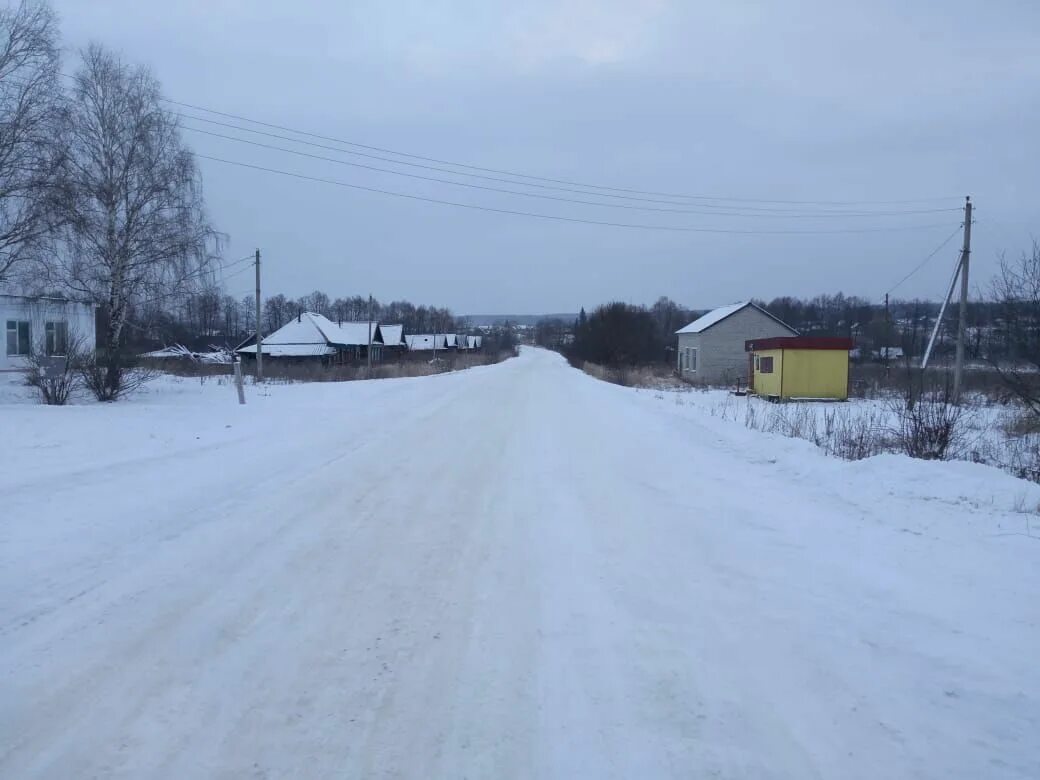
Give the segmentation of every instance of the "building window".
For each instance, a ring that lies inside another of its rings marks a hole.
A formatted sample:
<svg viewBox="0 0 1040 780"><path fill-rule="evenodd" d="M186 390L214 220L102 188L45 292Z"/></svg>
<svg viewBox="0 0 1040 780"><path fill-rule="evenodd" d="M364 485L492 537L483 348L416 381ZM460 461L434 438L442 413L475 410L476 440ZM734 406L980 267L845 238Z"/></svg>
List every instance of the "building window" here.
<svg viewBox="0 0 1040 780"><path fill-rule="evenodd" d="M30 352L30 326L28 321L22 321L8 320L6 324L6 352L8 356L27 356Z"/></svg>
<svg viewBox="0 0 1040 780"><path fill-rule="evenodd" d="M68 326L66 322L61 321L57 322L45 322L45 344L46 354L50 356L65 356L68 351Z"/></svg>
<svg viewBox="0 0 1040 780"><path fill-rule="evenodd" d="M764 356L759 359L759 371L763 374L769 374L773 373L773 366L774 358L771 356Z"/></svg>
<svg viewBox="0 0 1040 780"><path fill-rule="evenodd" d="M754 368L756 371L760 370L760 359L758 355L754 355Z"/></svg>
<svg viewBox="0 0 1040 780"><path fill-rule="evenodd" d="M689 360L690 370L695 372L697 371L698 355L698 348L691 348L689 351Z"/></svg>

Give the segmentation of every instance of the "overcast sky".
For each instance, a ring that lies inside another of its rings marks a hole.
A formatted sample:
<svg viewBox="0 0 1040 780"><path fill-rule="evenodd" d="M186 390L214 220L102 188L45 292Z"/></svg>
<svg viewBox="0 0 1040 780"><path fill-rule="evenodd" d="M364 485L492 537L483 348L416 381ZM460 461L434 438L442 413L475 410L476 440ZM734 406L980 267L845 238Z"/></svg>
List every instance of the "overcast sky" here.
<svg viewBox="0 0 1040 780"><path fill-rule="evenodd" d="M770 200L885 201L948 196L947 202L891 206L894 210L958 207L966 193L977 203L972 286L987 284L1000 251L1018 255L1040 232L1040 4L1032 0L874 0L711 0L527 0L521 3L346 0L52 0L61 17L71 71L76 48L95 39L154 69L170 98L337 138L472 165L636 190ZM230 238L225 257L232 262L260 246L265 258L265 292L297 296L319 288L333 297L358 293L451 306L457 313L564 313L613 299L649 304L662 294L699 309L747 298L837 292L878 299L961 222L957 211L870 218L747 217L667 213L587 206L443 185L260 149L187 131L184 136L198 153L393 191L480 205L604 221L736 230L808 230L933 225L927 229L835 235L751 235L652 231L548 221L401 199L200 160L211 217ZM939 298L953 268L959 235L895 295ZM444 174L294 145L311 153L443 178ZM248 273L227 282L237 296L251 291ZM524 188L531 192L576 199L573 193ZM593 198L632 206L663 207L654 203ZM454 180L503 187L500 183L449 175ZM184 124L227 133L228 129L187 120Z"/></svg>

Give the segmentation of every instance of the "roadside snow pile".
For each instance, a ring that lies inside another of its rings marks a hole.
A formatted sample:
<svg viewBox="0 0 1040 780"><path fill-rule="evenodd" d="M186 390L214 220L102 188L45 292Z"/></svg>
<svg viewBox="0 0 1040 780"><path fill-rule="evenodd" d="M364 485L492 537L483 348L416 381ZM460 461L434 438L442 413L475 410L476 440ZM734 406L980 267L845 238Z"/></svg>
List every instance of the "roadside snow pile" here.
<svg viewBox="0 0 1040 780"><path fill-rule="evenodd" d="M32 390L25 384L25 375L21 372L0 372L0 405L6 404L30 402L35 400Z"/></svg>
<svg viewBox="0 0 1040 780"><path fill-rule="evenodd" d="M999 512L1033 514L1040 514L1040 485L1016 478L992 466L964 461L925 461L894 454L882 454L855 464L846 464L846 468L856 471L857 477L875 481L887 494L898 498L959 504L981 512ZM1040 538L1040 522L1036 530Z"/></svg>

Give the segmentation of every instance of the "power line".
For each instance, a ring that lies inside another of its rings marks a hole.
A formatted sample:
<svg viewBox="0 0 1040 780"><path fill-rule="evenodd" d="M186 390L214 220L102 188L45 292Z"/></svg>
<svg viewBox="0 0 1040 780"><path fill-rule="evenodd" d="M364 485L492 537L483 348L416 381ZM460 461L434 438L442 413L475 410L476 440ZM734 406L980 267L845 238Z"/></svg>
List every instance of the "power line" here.
<svg viewBox="0 0 1040 780"><path fill-rule="evenodd" d="M916 266L884 294L889 295L920 270L937 254L946 246L961 229L962 225L960 225L934 249Z"/></svg>
<svg viewBox="0 0 1040 780"><path fill-rule="evenodd" d="M775 213L757 214L736 211L724 212L641 206L617 203L605 203L488 186L410 173L329 157L193 127L185 126L187 130L201 134L267 149L353 167L426 181L499 193L607 208L655 212L750 218L805 218L814 219L834 217L851 217L899 216L956 211L961 211L957 208L928 209L897 212L851 213L828 212L817 214L779 214ZM279 135L287 140L294 140Z"/></svg>
<svg viewBox="0 0 1040 780"><path fill-rule="evenodd" d="M893 232L927 229L937 227L945 227L949 223L939 223L881 228L857 228L822 230L749 230L680 226L669 226L603 221L484 206L404 193L287 171L208 155L196 154L198 158L299 179L413 200L489 212L566 222L635 229L718 234L776 235L852 234L860 233Z"/></svg>
<svg viewBox="0 0 1040 780"><path fill-rule="evenodd" d="M306 137L407 158L465 169L569 186L606 191L599 193L585 192L584 194L611 197L607 192L666 197L697 201L732 203L793 205L802 206L887 206L944 202L960 198L957 196L937 196L925 198L885 200L807 200L769 199L661 192L594 184L565 179L559 179L457 162L365 144L268 122L237 114L160 96L162 102L273 129L281 130ZM75 76L61 72L60 76L75 81ZM700 203L704 208L720 208L707 203ZM510 182L533 187L538 185L521 182ZM237 128L251 132L260 132L246 128ZM309 143L298 139L287 139L302 143ZM199 120L214 122L200 117L194 117ZM390 161L405 165L405 161ZM457 175L472 175L456 171ZM347 153L360 154L344 150L337 150Z"/></svg>
<svg viewBox="0 0 1040 780"><path fill-rule="evenodd" d="M512 179L457 171L442 167L406 161L315 142L277 133L273 133L209 118L180 113L182 118L303 145L404 166L526 187L622 200L682 206L691 205L680 201L596 192L560 186L518 181ZM756 206L743 206L740 212L731 211L738 206L707 203L696 203L699 208L715 210L708 212L682 211L678 213L695 213L708 215L813 217L818 216L894 216L951 211L960 211L960 207L890 211L851 212L827 209L813 214L798 214L805 209L775 208ZM264 145L238 136L230 136L189 126L181 126L187 130L260 146ZM353 165L407 177L406 173L358 164ZM268 148L297 153L280 147L270 146ZM468 186L460 182L450 181L446 183ZM433 177L432 181L444 181ZM664 211L668 209L645 209ZM606 206L611 204L595 204ZM742 212L757 212L752 214Z"/></svg>
<svg viewBox="0 0 1040 780"><path fill-rule="evenodd" d="M955 196L946 196L912 199L890 200L792 200L741 198L722 196L681 194L615 187L533 175L510 171L461 163L374 146L267 122L186 102L160 97L163 102L265 127L289 132L311 138L418 160L483 172L572 186L638 195L646 195L704 201L798 205L825 205L846 206L891 205L952 201Z"/></svg>

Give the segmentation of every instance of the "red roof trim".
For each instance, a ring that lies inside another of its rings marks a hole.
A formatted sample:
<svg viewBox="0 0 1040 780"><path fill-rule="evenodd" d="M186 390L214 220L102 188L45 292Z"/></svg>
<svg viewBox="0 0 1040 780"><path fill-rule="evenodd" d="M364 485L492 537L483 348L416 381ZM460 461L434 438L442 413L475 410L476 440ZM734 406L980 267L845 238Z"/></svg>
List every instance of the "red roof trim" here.
<svg viewBox="0 0 1040 780"><path fill-rule="evenodd" d="M750 352L781 349L827 350L851 350L854 346L854 342L851 338L839 337L794 336L792 337L775 337L749 340L745 341L745 351Z"/></svg>

